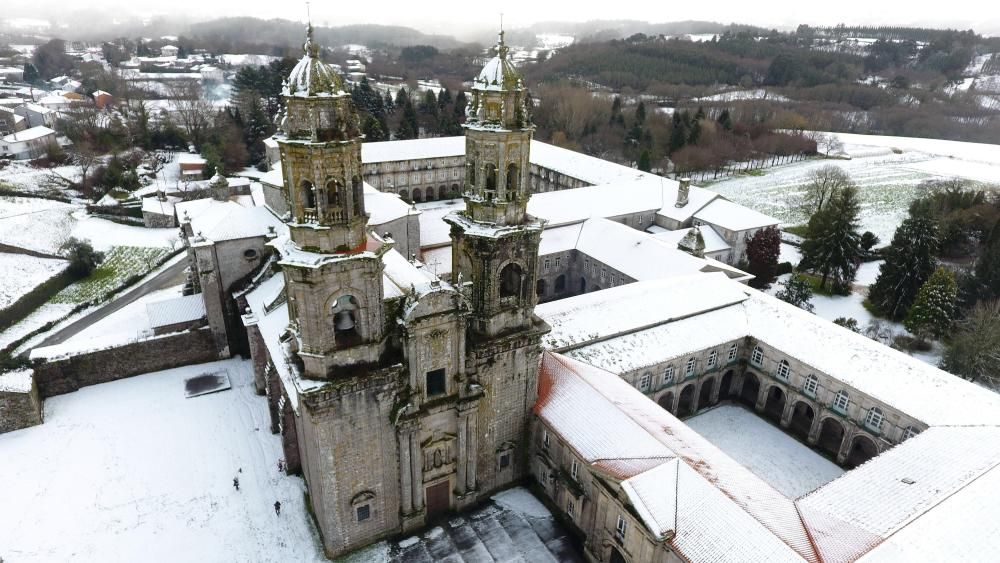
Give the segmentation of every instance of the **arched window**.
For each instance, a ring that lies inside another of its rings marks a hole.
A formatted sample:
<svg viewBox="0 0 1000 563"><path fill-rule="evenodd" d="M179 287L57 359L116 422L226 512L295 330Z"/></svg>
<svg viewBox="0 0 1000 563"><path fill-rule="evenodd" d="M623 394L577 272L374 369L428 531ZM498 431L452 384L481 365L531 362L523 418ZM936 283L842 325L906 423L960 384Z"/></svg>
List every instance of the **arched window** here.
<svg viewBox="0 0 1000 563"><path fill-rule="evenodd" d="M900 441L904 441L917 435L920 432L913 426L907 426L903 431L902 436Z"/></svg>
<svg viewBox="0 0 1000 563"><path fill-rule="evenodd" d="M500 274L500 285L499 289L500 297L510 297L519 295L521 286L522 270L520 266L514 263L511 263L504 267Z"/></svg>
<svg viewBox="0 0 1000 563"><path fill-rule="evenodd" d="M810 373L805 380L803 386L803 392L811 396L815 397L817 393L818 389L818 378L814 375Z"/></svg>
<svg viewBox="0 0 1000 563"><path fill-rule="evenodd" d="M842 390L836 394L832 407L842 413L846 413L850 403L849 395L846 391Z"/></svg>
<svg viewBox="0 0 1000 563"><path fill-rule="evenodd" d="M506 175L506 188L508 201L512 201L516 195L519 185L519 181L518 168L516 164L511 163L507 166Z"/></svg>
<svg viewBox="0 0 1000 563"><path fill-rule="evenodd" d="M761 366L763 359L763 352L762 348L758 345L753 349L751 357L751 363L757 366Z"/></svg>
<svg viewBox="0 0 1000 563"><path fill-rule="evenodd" d="M688 377L695 375L696 360L697 359L693 357L688 359L686 366L685 372L685 376Z"/></svg>
<svg viewBox="0 0 1000 563"><path fill-rule="evenodd" d="M718 360L718 351L713 349L709 355L707 364L708 368L715 368Z"/></svg>
<svg viewBox="0 0 1000 563"><path fill-rule="evenodd" d="M488 192L495 192L497 185L497 171L496 166L492 164L488 164L486 167L486 181L485 190Z"/></svg>
<svg viewBox="0 0 1000 563"><path fill-rule="evenodd" d="M650 389L652 376L649 372L642 374L640 379L639 386L639 390L645 392Z"/></svg>
<svg viewBox="0 0 1000 563"><path fill-rule="evenodd" d="M470 191L476 187L476 171L474 163L469 163L468 170L468 184Z"/></svg>
<svg viewBox="0 0 1000 563"><path fill-rule="evenodd" d="M873 407L869 409L864 422L865 426L874 431L879 432L884 418L883 412L877 407Z"/></svg>
<svg viewBox="0 0 1000 563"><path fill-rule="evenodd" d="M306 209L315 209L315 191L311 182L304 180L300 184L300 190L302 206Z"/></svg>
<svg viewBox="0 0 1000 563"><path fill-rule="evenodd" d="M543 279L538 279L536 283L536 295L540 297L545 296L546 292L546 281Z"/></svg>
<svg viewBox="0 0 1000 563"><path fill-rule="evenodd" d="M557 293L563 293L566 289L566 279L565 275L560 275L555 279L554 290Z"/></svg>
<svg viewBox="0 0 1000 563"><path fill-rule="evenodd" d="M728 362L732 362L732 361L736 360L738 352L738 343L732 343L729 349L728 356Z"/></svg>
<svg viewBox="0 0 1000 563"><path fill-rule="evenodd" d="M420 189L418 188L414 188L413 191L413 201L417 203L419 203L423 201L422 197L422 193Z"/></svg>
<svg viewBox="0 0 1000 563"><path fill-rule="evenodd" d="M664 372L663 381L663 386L671 385L674 381L675 368L672 366L667 366Z"/></svg>
<svg viewBox="0 0 1000 563"><path fill-rule="evenodd" d="M341 203L341 194L340 183L334 180L330 180L326 186L326 192L327 202L330 207L340 208Z"/></svg>
<svg viewBox="0 0 1000 563"><path fill-rule="evenodd" d="M350 344L358 338L359 334L357 330L357 316L359 308L359 303L353 296L345 295L337 299L332 308L334 331L336 341L338 345Z"/></svg>
<svg viewBox="0 0 1000 563"><path fill-rule="evenodd" d="M788 381L789 377L790 370L789 363L785 360L781 360L778 365L775 374L777 378L784 381Z"/></svg>
<svg viewBox="0 0 1000 563"><path fill-rule="evenodd" d="M363 212L363 184L361 180L357 175L352 178L352 192L354 200L353 202L354 216L360 216Z"/></svg>

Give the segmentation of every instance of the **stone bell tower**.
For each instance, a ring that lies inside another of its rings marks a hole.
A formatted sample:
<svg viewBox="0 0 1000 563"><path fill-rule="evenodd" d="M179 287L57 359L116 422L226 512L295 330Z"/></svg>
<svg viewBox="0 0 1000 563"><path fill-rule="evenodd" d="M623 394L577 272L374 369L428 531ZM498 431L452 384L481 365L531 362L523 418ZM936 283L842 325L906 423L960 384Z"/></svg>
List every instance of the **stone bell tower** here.
<svg viewBox="0 0 1000 563"><path fill-rule="evenodd" d="M541 338L549 327L534 315L538 252L542 229L540 222L527 214L530 141L533 133L528 94L520 75L509 59L501 30L495 54L473 81L472 96L464 126L466 139L465 211L444 217L451 226L453 261L453 281L465 296L468 306L466 376L484 390L475 410L478 430L476 488L483 494L508 485L525 475L528 453L526 424L537 393L537 380Z"/></svg>
<svg viewBox="0 0 1000 563"><path fill-rule="evenodd" d="M289 315L293 331L297 332L298 355L302 359L306 376L316 378L331 378L333 368L374 364L382 352L383 318L382 256L391 246L367 233L362 178L359 118L339 75L319 58L320 46L313 41L313 27L309 24L302 58L291 72L282 90L286 105L276 139L279 146L284 183L283 193L290 211L286 217L291 239L280 249L289 303Z"/></svg>

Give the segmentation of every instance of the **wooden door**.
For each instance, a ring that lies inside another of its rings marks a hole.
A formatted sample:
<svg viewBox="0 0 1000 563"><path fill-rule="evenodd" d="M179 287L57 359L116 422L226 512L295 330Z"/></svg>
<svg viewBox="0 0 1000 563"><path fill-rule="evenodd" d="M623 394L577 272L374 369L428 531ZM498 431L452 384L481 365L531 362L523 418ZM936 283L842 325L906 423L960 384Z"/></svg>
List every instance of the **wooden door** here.
<svg viewBox="0 0 1000 563"><path fill-rule="evenodd" d="M447 480L425 488L425 500L428 520L433 518L448 511L450 507L450 482Z"/></svg>

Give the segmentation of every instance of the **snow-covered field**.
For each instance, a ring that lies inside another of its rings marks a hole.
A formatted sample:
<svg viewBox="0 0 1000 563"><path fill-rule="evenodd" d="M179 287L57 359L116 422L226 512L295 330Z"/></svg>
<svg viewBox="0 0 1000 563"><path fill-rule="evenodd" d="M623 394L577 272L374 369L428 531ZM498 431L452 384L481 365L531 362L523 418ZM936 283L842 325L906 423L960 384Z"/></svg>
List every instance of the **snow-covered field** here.
<svg viewBox="0 0 1000 563"><path fill-rule="evenodd" d="M795 203L809 180L809 173L831 164L843 168L861 188L862 209L861 230L870 230L880 237L882 246L888 244L895 229L906 216L908 206L921 192L920 183L934 179L959 178L1000 185L1000 145L994 145L916 138L830 133L842 141L849 160L812 159L765 170L764 175L733 177L706 186L734 201L778 218L786 225L803 224L808 218L795 208Z"/></svg>
<svg viewBox="0 0 1000 563"><path fill-rule="evenodd" d="M155 373L86 388L45 401L45 424L0 436L0 499L0 557L9 562L227 561L244 562L326 561L304 506L303 481L278 471L278 460L282 458L279 438L270 433L266 401L254 393L250 361L231 360ZM233 388L229 390L185 400L184 378L226 370ZM278 517L272 505L278 499L283 507ZM239 477L240 491L233 489L233 477Z"/></svg>
<svg viewBox="0 0 1000 563"><path fill-rule="evenodd" d="M0 169L0 183L7 183L19 190L31 192L44 192L52 190L58 190L67 186L72 182L78 182L81 176L80 168L74 165L60 166L52 168L37 168L31 165L26 161L14 161L5 168Z"/></svg>
<svg viewBox="0 0 1000 563"><path fill-rule="evenodd" d="M0 253L0 309L7 307L38 286L64 270L68 264L65 260L41 258L20 254Z"/></svg>
<svg viewBox="0 0 1000 563"><path fill-rule="evenodd" d="M722 405L689 419L684 422L730 456L783 494L791 498L798 498L844 474L844 470L771 424L742 407L730 405Z"/></svg>
<svg viewBox="0 0 1000 563"><path fill-rule="evenodd" d="M0 349L3 349L34 331L43 327L48 323L57 323L65 318L75 306L65 303L55 304L50 302L43 305L37 309L28 316L6 330L0 333Z"/></svg>
<svg viewBox="0 0 1000 563"><path fill-rule="evenodd" d="M0 196L0 242L14 246L51 254L57 253L59 245L69 236L73 226L73 220L70 215L76 206L57 201L35 198Z"/></svg>

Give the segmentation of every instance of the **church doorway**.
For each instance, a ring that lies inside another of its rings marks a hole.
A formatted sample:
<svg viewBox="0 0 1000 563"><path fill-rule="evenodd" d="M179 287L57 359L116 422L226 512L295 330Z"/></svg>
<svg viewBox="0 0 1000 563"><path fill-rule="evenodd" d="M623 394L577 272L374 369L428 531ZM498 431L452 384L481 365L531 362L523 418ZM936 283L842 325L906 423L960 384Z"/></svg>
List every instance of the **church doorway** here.
<svg viewBox="0 0 1000 563"><path fill-rule="evenodd" d="M877 447L871 439L864 435L857 435L854 439L847 459L845 465L850 468L853 468L864 463L877 455L878 453Z"/></svg>
<svg viewBox="0 0 1000 563"><path fill-rule="evenodd" d="M803 440L807 439L811 429L815 414L811 406L801 401L794 405L789 429L792 434Z"/></svg>
<svg viewBox="0 0 1000 563"><path fill-rule="evenodd" d="M766 417L775 421L780 421L784 410L785 402L785 395L781 388L777 386L773 386L768 390L764 413Z"/></svg>
<svg viewBox="0 0 1000 563"><path fill-rule="evenodd" d="M695 384L690 384L684 388L679 395L679 400L677 416L682 417L688 416L694 413L695 389Z"/></svg>
<svg viewBox="0 0 1000 563"><path fill-rule="evenodd" d="M445 481L426 487L425 492L425 498L427 517L428 522L449 511L450 505L450 482L446 479Z"/></svg>
<svg viewBox="0 0 1000 563"><path fill-rule="evenodd" d="M751 408L755 409L760 390L760 383L758 379L753 373L747 372L744 376L744 380L740 396L740 401Z"/></svg>

